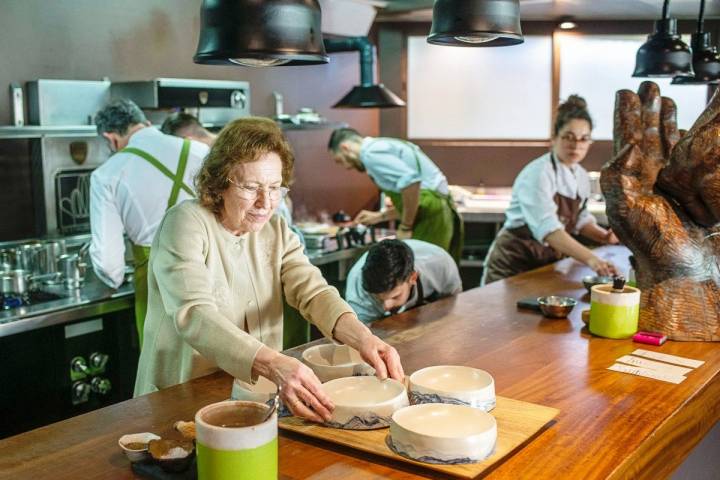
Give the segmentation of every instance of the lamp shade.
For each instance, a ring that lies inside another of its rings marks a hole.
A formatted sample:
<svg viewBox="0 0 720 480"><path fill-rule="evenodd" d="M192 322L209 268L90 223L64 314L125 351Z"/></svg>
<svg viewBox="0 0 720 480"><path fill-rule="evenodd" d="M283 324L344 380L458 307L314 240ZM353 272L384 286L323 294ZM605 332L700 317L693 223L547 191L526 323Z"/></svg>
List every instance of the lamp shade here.
<svg viewBox="0 0 720 480"><path fill-rule="evenodd" d="M524 42L521 30L519 6L519 0L435 0L433 11L433 18L431 31L427 39L428 43L449 46L482 47L492 47L514 45Z"/></svg>
<svg viewBox="0 0 720 480"><path fill-rule="evenodd" d="M406 105L404 101L382 84L376 84L367 86L362 85L356 86L338 102L332 108L385 108L402 107Z"/></svg>
<svg viewBox="0 0 720 480"><path fill-rule="evenodd" d="M208 64L254 66L307 65L327 63L328 59L323 46L321 30L321 12L317 0L203 0L201 11L201 28L197 51L194 57L195 63Z"/></svg>
<svg viewBox="0 0 720 480"><path fill-rule="evenodd" d="M692 34L691 41L693 55L693 65L694 75L690 77L686 76L678 76L673 79L672 84L698 84L717 83L720 79L720 55L715 46L711 46L710 36L710 32L701 32Z"/></svg>
<svg viewBox="0 0 720 480"><path fill-rule="evenodd" d="M635 69L632 77L660 77L693 76L692 61L692 52L677 33L677 20L673 17L655 21L655 31L637 51Z"/></svg>

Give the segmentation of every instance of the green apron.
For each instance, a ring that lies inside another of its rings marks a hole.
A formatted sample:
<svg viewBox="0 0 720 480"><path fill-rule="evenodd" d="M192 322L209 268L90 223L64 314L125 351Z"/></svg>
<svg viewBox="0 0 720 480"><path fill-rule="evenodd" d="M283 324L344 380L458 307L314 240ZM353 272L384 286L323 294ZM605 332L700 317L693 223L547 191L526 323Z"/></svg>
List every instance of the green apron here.
<svg viewBox="0 0 720 480"><path fill-rule="evenodd" d="M453 201L450 195L444 195L432 190L421 189L418 208L413 228L412 238L432 243L448 251L459 265L462 251L464 236L464 226L461 218L457 212ZM386 190L384 192L392 201L401 218L403 209L402 196L401 192L393 192ZM422 170L417 154L413 148L418 172L422 175Z"/></svg>
<svg viewBox="0 0 720 480"><path fill-rule="evenodd" d="M151 247L133 244L132 249L134 261L135 314L140 349L142 348L144 323L147 310L148 290L147 276L148 270L148 263ZM191 196L195 196L193 190L183 182L191 141L186 138L183 143L176 173L170 170L156 158L143 150L132 147L126 147L120 152L133 154L145 160L174 182L166 207L166 211L176 204L181 188Z"/></svg>

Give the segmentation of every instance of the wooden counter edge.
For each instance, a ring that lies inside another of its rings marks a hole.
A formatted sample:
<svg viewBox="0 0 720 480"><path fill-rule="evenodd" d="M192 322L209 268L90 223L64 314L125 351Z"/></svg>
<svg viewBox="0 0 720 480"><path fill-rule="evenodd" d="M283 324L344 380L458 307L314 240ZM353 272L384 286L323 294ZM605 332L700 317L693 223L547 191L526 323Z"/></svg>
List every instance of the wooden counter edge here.
<svg viewBox="0 0 720 480"><path fill-rule="evenodd" d="M720 405L717 401L720 396L720 379L716 377L710 379L699 392L677 409L676 413L667 419L643 442L639 448L614 470L608 479L642 479L655 480L661 478L668 478L683 462L694 448L707 434L720 418Z"/></svg>

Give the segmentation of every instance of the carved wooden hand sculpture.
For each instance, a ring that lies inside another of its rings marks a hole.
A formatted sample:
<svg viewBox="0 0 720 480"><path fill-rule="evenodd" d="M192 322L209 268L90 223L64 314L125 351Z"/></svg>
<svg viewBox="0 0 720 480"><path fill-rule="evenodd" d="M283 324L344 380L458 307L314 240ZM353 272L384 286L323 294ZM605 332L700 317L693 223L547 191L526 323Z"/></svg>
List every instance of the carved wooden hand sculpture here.
<svg viewBox="0 0 720 480"><path fill-rule="evenodd" d="M676 106L670 98L661 98L658 86L651 82L642 82L637 94L628 90L617 91L615 110L614 157L602 170L601 186L606 199L608 220L618 237L634 254L637 264L637 283L642 292L639 329L665 333L673 340L720 340L720 165L720 96L716 95L691 129L681 139L676 124Z"/></svg>

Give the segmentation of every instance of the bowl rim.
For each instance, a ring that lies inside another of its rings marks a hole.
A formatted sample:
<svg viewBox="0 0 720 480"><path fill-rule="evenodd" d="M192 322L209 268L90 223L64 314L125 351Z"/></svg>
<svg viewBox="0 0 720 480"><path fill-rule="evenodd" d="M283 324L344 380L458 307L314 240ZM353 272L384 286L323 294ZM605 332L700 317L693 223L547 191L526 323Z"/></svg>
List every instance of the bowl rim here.
<svg viewBox="0 0 720 480"><path fill-rule="evenodd" d="M337 402L333 400L335 407L354 409L358 409L365 408L369 410L380 407L392 405L404 396L407 397L407 389L403 383L391 378L380 380L375 376L351 376L337 378L324 383L321 386L325 394L329 394L325 389L326 386L333 386L333 384L343 383L366 382L374 380L382 384L388 382L399 390L396 395L386 400L367 405L355 405Z"/></svg>
<svg viewBox="0 0 720 480"><path fill-rule="evenodd" d="M150 432L140 432L127 434L122 435L118 440L118 444L123 451L135 453L145 452L149 449L148 445L150 440L157 440L163 438L158 435L154 433ZM127 437L131 437L140 436L143 435L147 438L147 437L151 437L146 440L146 447L143 449L132 449L128 448L124 445L123 440Z"/></svg>
<svg viewBox="0 0 720 480"><path fill-rule="evenodd" d="M537 297L537 300L541 307L543 306L560 307L560 308L567 307L574 307L578 304L578 300L572 297L560 295L546 295L544 296ZM559 298L564 300L562 301L568 301L568 304L563 305L549 304L543 300L550 297L554 297Z"/></svg>
<svg viewBox="0 0 720 480"><path fill-rule="evenodd" d="M346 348L357 351L346 345L331 344L325 344L315 345L305 349L301 354L302 360L309 365L324 368L337 369L342 368L346 368L357 365L368 364L363 361L335 365L325 364L320 364L312 361L309 357L312 353L317 352L323 349L329 349L331 348L336 349L345 347Z"/></svg>
<svg viewBox="0 0 720 480"><path fill-rule="evenodd" d="M482 392L494 387L495 383L494 378L490 373L485 370L465 365L434 365L422 368L412 373L408 378L410 389L415 385L427 390L444 394L470 394ZM486 376L490 381L490 383L480 388L471 388L456 390L447 390L425 385L417 382L418 374L437 369L468 370L475 372L479 372L482 376Z"/></svg>
<svg viewBox="0 0 720 480"><path fill-rule="evenodd" d="M209 411L220 408L224 408L231 405L235 406L251 404L261 405L266 408L270 408L270 406L262 402L247 400L226 400L206 405L198 410L193 418L197 426L199 425L206 430L215 432L227 430L230 427L222 427L211 424L204 420L203 415ZM266 428L273 423L277 421L277 412L261 423L244 427L232 427L232 430L236 432L247 432L255 429Z"/></svg>
<svg viewBox="0 0 720 480"><path fill-rule="evenodd" d="M614 292L612 288L612 284L600 284L592 286L591 293L596 292L600 294L616 294L625 295L632 294L639 295L640 291L639 288L631 286L625 284L622 292ZM609 286L611 288L606 288Z"/></svg>
<svg viewBox="0 0 720 480"><path fill-rule="evenodd" d="M412 405L398 409L392 415L392 420L391 427L396 426L409 433L418 437L433 440L465 440L481 436L486 434L494 428L497 436L497 420L493 415L480 409L464 405L459 405L440 403L429 403L425 404L420 404ZM488 429L468 435L443 436L437 435L430 435L416 431L404 425L397 420L404 415L411 415L414 410L427 410L437 409L462 411L464 418L468 418L473 415L489 419L491 425Z"/></svg>

